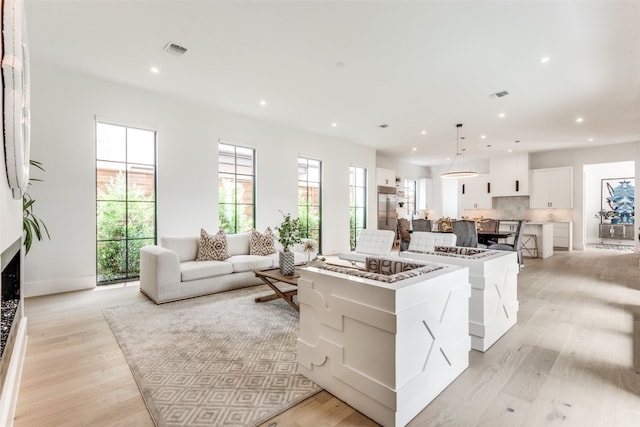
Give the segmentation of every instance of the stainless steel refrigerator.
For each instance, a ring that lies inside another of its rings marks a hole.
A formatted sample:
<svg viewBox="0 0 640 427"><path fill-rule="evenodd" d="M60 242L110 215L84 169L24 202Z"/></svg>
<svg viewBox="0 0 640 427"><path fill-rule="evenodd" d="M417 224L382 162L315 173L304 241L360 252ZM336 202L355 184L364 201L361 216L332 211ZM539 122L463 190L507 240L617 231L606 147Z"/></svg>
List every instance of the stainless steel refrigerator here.
<svg viewBox="0 0 640 427"><path fill-rule="evenodd" d="M396 189L395 187L390 187L378 186L378 229L382 230L387 229L396 232L397 224L397 217L398 217L396 209L397 204Z"/></svg>

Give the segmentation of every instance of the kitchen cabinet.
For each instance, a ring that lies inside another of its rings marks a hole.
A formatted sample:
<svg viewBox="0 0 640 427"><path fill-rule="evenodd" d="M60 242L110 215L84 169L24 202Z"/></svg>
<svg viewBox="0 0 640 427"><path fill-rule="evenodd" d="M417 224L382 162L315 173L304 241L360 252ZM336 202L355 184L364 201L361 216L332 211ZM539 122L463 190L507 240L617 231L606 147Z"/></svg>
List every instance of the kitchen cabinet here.
<svg viewBox="0 0 640 427"><path fill-rule="evenodd" d="M573 167L564 167L562 168L538 169L530 171L530 208L573 208L572 200L573 192L572 180L573 174Z"/></svg>
<svg viewBox="0 0 640 427"><path fill-rule="evenodd" d="M569 221L565 222L553 222L553 248L559 248L564 249L570 251L572 250L572 222Z"/></svg>
<svg viewBox="0 0 640 427"><path fill-rule="evenodd" d="M492 199L490 179L489 174L482 174L475 177L460 179L461 203L463 209L492 209Z"/></svg>
<svg viewBox="0 0 640 427"><path fill-rule="evenodd" d="M378 186L396 187L396 178L395 171L381 168L376 168L376 182Z"/></svg>
<svg viewBox="0 0 640 427"><path fill-rule="evenodd" d="M433 208L433 183L432 179L426 178L422 178L417 181L417 192L416 197L418 210L425 210Z"/></svg>
<svg viewBox="0 0 640 427"><path fill-rule="evenodd" d="M492 197L513 196L525 196L529 195L529 160L528 153L516 153L505 156L496 156L490 158L490 178L492 189Z"/></svg>

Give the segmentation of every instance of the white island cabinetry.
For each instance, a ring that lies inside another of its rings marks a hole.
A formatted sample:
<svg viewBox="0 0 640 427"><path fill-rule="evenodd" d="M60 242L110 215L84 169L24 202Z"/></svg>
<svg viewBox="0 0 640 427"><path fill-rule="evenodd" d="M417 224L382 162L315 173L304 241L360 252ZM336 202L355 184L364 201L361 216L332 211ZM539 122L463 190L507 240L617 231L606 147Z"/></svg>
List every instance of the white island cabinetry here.
<svg viewBox="0 0 640 427"><path fill-rule="evenodd" d="M542 258L547 258L553 255L554 237L553 231L554 227L552 222L526 222L523 234L522 242L527 242L527 247L529 248L533 248L533 241L527 241L529 236L535 236L535 244L538 251L523 251L524 256L528 256L532 253L537 253L537 257ZM500 232L516 232L518 221L502 220L500 222ZM513 238L509 238L507 243L512 243Z"/></svg>

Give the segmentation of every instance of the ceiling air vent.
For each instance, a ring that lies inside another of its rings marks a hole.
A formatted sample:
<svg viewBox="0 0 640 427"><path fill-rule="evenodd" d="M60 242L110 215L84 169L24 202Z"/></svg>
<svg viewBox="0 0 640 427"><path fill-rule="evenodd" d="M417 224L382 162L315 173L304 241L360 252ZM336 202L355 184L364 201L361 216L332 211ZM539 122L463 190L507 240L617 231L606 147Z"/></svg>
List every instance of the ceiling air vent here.
<svg viewBox="0 0 640 427"><path fill-rule="evenodd" d="M382 125L378 125L378 127L384 129L389 127L389 125L387 124L380 124Z"/></svg>
<svg viewBox="0 0 640 427"><path fill-rule="evenodd" d="M187 51L187 49L179 45L172 42L170 42L165 45L163 50L169 53L177 56L181 56L184 55Z"/></svg>
<svg viewBox="0 0 640 427"><path fill-rule="evenodd" d="M501 92L497 92L490 95L491 98L500 98L509 95L508 91L499 91Z"/></svg>

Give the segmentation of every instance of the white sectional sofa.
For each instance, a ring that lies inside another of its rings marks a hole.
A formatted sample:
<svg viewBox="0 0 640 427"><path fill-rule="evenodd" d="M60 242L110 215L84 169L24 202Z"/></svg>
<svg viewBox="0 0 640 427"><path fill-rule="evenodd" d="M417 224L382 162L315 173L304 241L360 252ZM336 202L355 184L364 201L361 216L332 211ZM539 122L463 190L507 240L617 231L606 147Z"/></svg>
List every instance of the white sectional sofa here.
<svg viewBox="0 0 640 427"><path fill-rule="evenodd" d="M182 237L162 237L160 246L147 246L140 249L140 290L157 304L244 287L257 285L263 283L256 277L253 270L270 268L279 266L279 256L278 252L266 256L250 255L250 245L251 231L246 233L230 234L226 236L228 253L230 257L222 261L196 261L200 238L196 236ZM303 252L302 245L296 245L293 249L296 264L304 264L308 258L315 258L315 253L309 255ZM281 249L279 242L275 241L276 251Z"/></svg>
<svg viewBox="0 0 640 427"><path fill-rule="evenodd" d="M369 257L365 269L327 265L302 269L298 283L298 298L300 302L300 328L298 344L298 372L385 427L404 426L468 367L470 346L468 315L470 290L467 268L451 265L428 263L391 257L381 258Z"/></svg>

